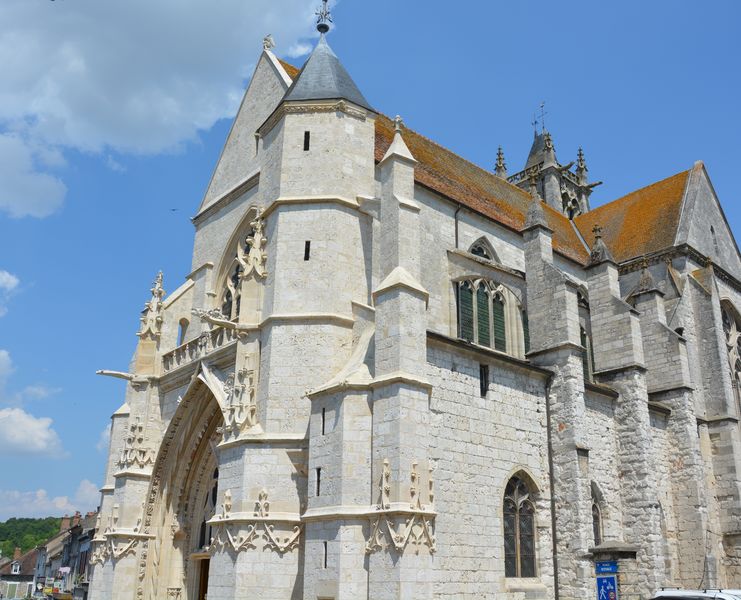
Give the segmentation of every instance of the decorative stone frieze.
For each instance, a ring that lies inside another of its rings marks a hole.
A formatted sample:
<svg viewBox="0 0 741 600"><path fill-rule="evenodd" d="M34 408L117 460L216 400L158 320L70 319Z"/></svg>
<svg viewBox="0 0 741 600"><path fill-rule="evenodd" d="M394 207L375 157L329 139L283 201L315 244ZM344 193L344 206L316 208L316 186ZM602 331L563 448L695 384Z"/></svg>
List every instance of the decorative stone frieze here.
<svg viewBox="0 0 741 600"><path fill-rule="evenodd" d="M380 502L376 507L377 513L371 517L371 530L366 545L366 553L392 548L402 554L408 546L413 546L417 554L423 546L431 553L436 552L436 541L434 530L436 513L433 508L434 488L433 469L429 468L428 498L430 503L423 506L419 489L420 481L416 460L412 464L408 508L402 504L390 502L390 479L391 473L388 459L385 459L380 487Z"/></svg>
<svg viewBox="0 0 741 600"><path fill-rule="evenodd" d="M286 519L286 515L270 516L270 505L267 490L263 489L259 494L252 514L237 513L231 514L227 509L231 510L231 493L228 489L228 501L225 493L224 513L216 516L209 523L213 526L215 533L207 550L212 554L228 549L238 553L261 546L282 554L292 551L298 547L302 530L298 515L293 519ZM278 529L281 525L292 530L287 535L280 533Z"/></svg>
<svg viewBox="0 0 741 600"><path fill-rule="evenodd" d="M248 355L245 359L245 366L237 371L236 378L232 373L227 379L223 387L226 398L222 410L224 421L223 431L225 440L239 436L240 433L257 425L257 408L255 395L256 391L256 374L253 364L252 355Z"/></svg>
<svg viewBox="0 0 741 600"><path fill-rule="evenodd" d="M163 355L163 369L165 373L197 361L222 348L237 341L240 335L232 322L218 322L218 326L210 331L204 332L197 338ZM212 323L216 323L216 317L210 312L193 310L194 314ZM228 323L230 327L224 326Z"/></svg>
<svg viewBox="0 0 741 600"><path fill-rule="evenodd" d="M143 469L149 467L154 463L155 455L154 451L150 448L145 447L144 428L141 422L140 417L136 417L134 422L130 425L121 454L117 463L121 470L135 468Z"/></svg>

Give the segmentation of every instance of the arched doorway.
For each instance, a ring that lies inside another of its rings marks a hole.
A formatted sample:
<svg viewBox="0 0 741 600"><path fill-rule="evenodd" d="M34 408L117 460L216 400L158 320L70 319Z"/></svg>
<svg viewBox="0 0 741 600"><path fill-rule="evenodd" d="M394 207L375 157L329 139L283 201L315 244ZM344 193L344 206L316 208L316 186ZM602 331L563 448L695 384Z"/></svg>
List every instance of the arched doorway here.
<svg viewBox="0 0 741 600"><path fill-rule="evenodd" d="M158 600L162 598L178 598L182 600L205 600L208 588L210 529L208 522L214 515L219 501L218 484L219 474L216 447L222 436L223 415L215 396L201 378L194 379L182 399L167 429L156 460L146 506L143 533L152 537L145 542L140 559L140 592L136 596L148 600Z"/></svg>

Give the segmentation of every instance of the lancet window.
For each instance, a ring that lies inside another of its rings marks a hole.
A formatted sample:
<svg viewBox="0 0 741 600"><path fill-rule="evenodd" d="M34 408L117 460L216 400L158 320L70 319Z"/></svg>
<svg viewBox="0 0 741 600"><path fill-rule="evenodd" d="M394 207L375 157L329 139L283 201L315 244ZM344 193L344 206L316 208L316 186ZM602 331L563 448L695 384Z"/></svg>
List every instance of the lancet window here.
<svg viewBox="0 0 741 600"><path fill-rule="evenodd" d="M529 332L527 332L527 317L525 311L520 308L517 298L511 290L492 281L481 279L462 280L456 284L457 299L458 337L479 345L486 346L521 358L529 348Z"/></svg>
<svg viewBox="0 0 741 600"><path fill-rule="evenodd" d="M234 257L229 267L222 287L221 302L221 313L229 320L238 320L241 305L241 282L244 269L238 258L239 252L235 252ZM241 236L242 250L245 255L249 253L251 246L250 240L253 239L254 231L251 229L246 235Z"/></svg>
<svg viewBox="0 0 741 600"><path fill-rule="evenodd" d="M604 538L603 531L602 508L602 495L597 486L596 483L592 482L591 487L591 492L592 508L591 508L594 545L598 546L602 543Z"/></svg>
<svg viewBox="0 0 741 600"><path fill-rule="evenodd" d="M536 576L535 561L535 506L531 498L531 492L524 480L514 475L509 481L506 487L503 507L505 571L505 577L532 577Z"/></svg>

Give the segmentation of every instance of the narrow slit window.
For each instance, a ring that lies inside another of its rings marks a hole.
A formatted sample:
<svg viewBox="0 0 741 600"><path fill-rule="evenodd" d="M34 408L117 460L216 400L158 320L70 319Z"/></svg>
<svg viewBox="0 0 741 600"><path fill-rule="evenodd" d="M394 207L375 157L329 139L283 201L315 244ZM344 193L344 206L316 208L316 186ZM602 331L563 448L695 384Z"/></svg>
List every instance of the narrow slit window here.
<svg viewBox="0 0 741 600"><path fill-rule="evenodd" d="M304 142L303 147L304 151L309 151L310 149L310 141L311 136L310 131L305 131L304 134Z"/></svg>
<svg viewBox="0 0 741 600"><path fill-rule="evenodd" d="M307 240L306 242L305 240L304 257L304 261L308 261L310 258L311 245L311 241Z"/></svg>
<svg viewBox="0 0 741 600"><path fill-rule="evenodd" d="M489 365L480 364L480 370L479 374L480 384L480 396L485 398L488 392L489 384Z"/></svg>
<svg viewBox="0 0 741 600"><path fill-rule="evenodd" d="M321 420L321 431L322 435L325 435L326 427L326 409L322 407Z"/></svg>
<svg viewBox="0 0 741 600"><path fill-rule="evenodd" d="M316 468L316 496L318 497L320 496L321 488L321 468Z"/></svg>
<svg viewBox="0 0 741 600"><path fill-rule="evenodd" d="M323 545L323 567L325 570L328 566L328 542L324 540Z"/></svg>

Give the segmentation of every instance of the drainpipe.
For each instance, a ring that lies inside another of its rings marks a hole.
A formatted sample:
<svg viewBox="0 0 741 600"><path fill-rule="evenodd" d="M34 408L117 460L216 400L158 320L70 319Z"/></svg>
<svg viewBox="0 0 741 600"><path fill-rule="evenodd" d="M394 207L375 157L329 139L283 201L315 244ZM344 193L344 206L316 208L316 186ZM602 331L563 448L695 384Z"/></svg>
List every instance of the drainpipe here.
<svg viewBox="0 0 741 600"><path fill-rule="evenodd" d="M459 249L459 229L458 225L459 223L458 219L458 215L462 207L459 203L454 214L455 226L455 250Z"/></svg>
<svg viewBox="0 0 741 600"><path fill-rule="evenodd" d="M547 426L547 444L549 475L552 540L552 550L554 593L554 599L559 600L559 588L558 565L556 513L555 488L555 480L553 462L553 449L552 444L551 421L550 398L551 387L555 373L551 372L546 382L545 389L545 402Z"/></svg>

